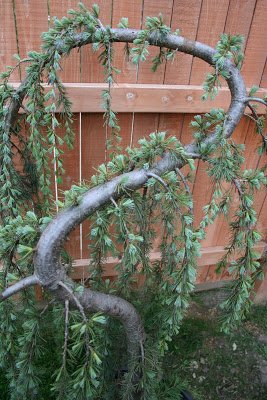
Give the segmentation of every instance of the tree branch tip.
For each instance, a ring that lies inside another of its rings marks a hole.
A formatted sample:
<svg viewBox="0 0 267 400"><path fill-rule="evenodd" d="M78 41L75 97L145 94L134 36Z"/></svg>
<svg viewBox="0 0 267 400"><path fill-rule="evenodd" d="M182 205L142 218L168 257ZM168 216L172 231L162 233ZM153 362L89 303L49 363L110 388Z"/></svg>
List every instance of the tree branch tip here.
<svg viewBox="0 0 267 400"><path fill-rule="evenodd" d="M7 287L0 295L0 302L3 301L17 293L26 288L37 284L40 284L40 281L36 275L32 275L22 279L11 286Z"/></svg>
<svg viewBox="0 0 267 400"><path fill-rule="evenodd" d="M116 208L118 208L118 205L112 196L110 198L111 201L115 207Z"/></svg>

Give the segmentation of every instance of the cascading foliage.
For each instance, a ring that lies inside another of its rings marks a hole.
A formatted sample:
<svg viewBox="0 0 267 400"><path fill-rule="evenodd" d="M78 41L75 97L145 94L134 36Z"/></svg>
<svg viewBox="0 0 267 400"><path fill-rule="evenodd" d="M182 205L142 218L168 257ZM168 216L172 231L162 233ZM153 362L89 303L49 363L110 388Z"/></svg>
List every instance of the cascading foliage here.
<svg viewBox="0 0 267 400"><path fill-rule="evenodd" d="M255 281L262 275L261 266L253 247L262 238L256 229L257 216L253 206L255 192L267 184L265 169L243 170L244 147L225 137L226 113L221 109L213 109L204 115L197 115L191 123L196 149L200 158L206 162L207 174L214 180L215 189L211 202L204 207L202 220L199 226L194 225L194 206L189 184L190 174L185 175L179 167L160 176L150 170L167 152L172 160L189 165L192 174L194 170L194 158L177 139L166 132L156 132L140 140L136 148L122 149L118 118L112 109L111 91L115 74L120 73L113 64L116 38L111 28L102 25L96 4L90 12L81 3L79 11L69 10L70 17L55 18L53 26L43 37L43 49L42 53L32 52L23 60L16 56L18 64L2 73L0 87L0 206L1 224L0 228L1 290L33 272L34 257L38 240L55 214L51 185L55 175L59 184L64 173L62 146L66 144L71 148L74 144L73 122L70 102L60 78L61 59L69 54L72 48L91 42L93 51L98 51L107 88L103 93L104 122L107 127L107 150L109 157L87 184L73 185L56 204L61 210L79 205L88 190L135 169L147 170L148 179L142 190L130 191L122 180L117 188L118 195L90 216L90 279L77 285L73 291L67 284L62 284L76 307L75 311L67 299L63 304L58 303L50 292L44 293L43 302L36 302L34 289L25 289L16 297L0 303L0 367L8 379L11 400L26 398L67 400L102 399L180 399L179 390L181 383L168 363L168 344L179 331L179 327L189 305L196 277L197 258L206 227L215 221L219 214L227 216L234 197L238 196L238 205L230 222L231 239L224 257L218 265L218 270L227 269L233 276L228 299L223 303L222 330L228 331L245 316L251 302L251 294ZM78 299L85 285L104 293L117 294L133 304L141 316L146 334L145 342L141 346L141 357L128 361L123 326L116 320L100 313L87 315ZM217 45L213 59L214 71L208 75L204 84L204 99L216 96L221 79L228 78L224 60L229 59L240 69L242 62L242 37L223 34ZM145 29L140 31L131 48L126 40L126 51L133 63L138 64L148 59L151 34L160 43L171 31L161 17L147 17ZM22 64L27 63L27 77L18 92L9 83L10 74ZM266 138L264 134L264 118L258 116L256 106L249 104L258 133L262 139L261 154L266 153ZM115 257L118 276L114 283L102 278L106 259L111 256ZM160 64L175 57L177 51L159 46L159 53L152 61L152 70L156 71ZM18 96L23 113L12 123L10 116L14 96ZM71 259L63 248L61 256L67 274L72 272ZM160 239L158 260L151 260L150 254L155 245L155 238ZM118 27L127 30L129 21L124 17ZM166 391L168 385L177 386L177 390ZM236 253L241 254L235 261L231 261L231 256ZM211 132L215 134L216 140L209 143ZM249 96L253 96L258 88L253 88ZM45 82L49 84L48 90L43 89ZM138 279L144 283L138 286Z"/></svg>

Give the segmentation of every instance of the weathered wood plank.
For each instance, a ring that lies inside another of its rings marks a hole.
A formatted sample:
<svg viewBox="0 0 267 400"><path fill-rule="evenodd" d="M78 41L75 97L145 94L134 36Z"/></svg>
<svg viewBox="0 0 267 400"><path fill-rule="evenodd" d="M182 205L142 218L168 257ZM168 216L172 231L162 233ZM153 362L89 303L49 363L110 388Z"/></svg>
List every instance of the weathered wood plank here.
<svg viewBox="0 0 267 400"><path fill-rule="evenodd" d="M118 112L163 113L204 113L210 111L210 109L219 107L227 109L230 102L230 93L228 88L224 87L219 90L219 94L214 101L202 101L201 96L203 92L202 86L194 85L132 84L126 84L122 83L112 87L112 102L114 111ZM73 104L72 108L74 112L103 112L101 95L102 91L108 85L101 83L66 83L65 85L69 96ZM267 89L260 88L256 96L261 97L267 94ZM266 111L264 105L258 104L258 113L261 114ZM15 87L19 84L14 83Z"/></svg>
<svg viewBox="0 0 267 400"><path fill-rule="evenodd" d="M196 40L197 33L202 0L189 0L185 2L179 1L174 1L173 6L173 11L171 23L172 32L179 28L181 35L191 40ZM173 60L165 64L165 71L164 84L189 84L192 64L193 60L193 56L178 51Z"/></svg>
<svg viewBox="0 0 267 400"><path fill-rule="evenodd" d="M63 82L80 82L80 52L76 49L69 54L68 58L64 57L60 60L60 64L63 70L58 73ZM56 1L50 1L48 10L49 12L49 20L52 27L53 23L53 18L56 17L60 19L67 14L69 9L77 9L77 0L58 0Z"/></svg>
<svg viewBox="0 0 267 400"><path fill-rule="evenodd" d="M201 6L199 21L196 39L197 41L204 42L210 46L214 47L220 38L220 34L224 31L225 25L229 4L229 0L223 0L225 1L217 0L203 0ZM210 69L209 65L202 60L198 58L194 58L191 70L190 83L197 85L202 83Z"/></svg>
<svg viewBox="0 0 267 400"><path fill-rule="evenodd" d="M29 51L40 51L42 41L41 38L41 33L48 30L48 23L47 0L36 0L20 1L16 0L14 3L15 7L16 21L18 36L18 50L19 54L22 59L26 57ZM26 64L21 64L21 72L22 80L25 75ZM17 62L15 61L13 65Z"/></svg>
<svg viewBox="0 0 267 400"><path fill-rule="evenodd" d="M207 282L196 284L194 291L196 293L209 290L213 290L222 289L229 284L229 281L211 281Z"/></svg>

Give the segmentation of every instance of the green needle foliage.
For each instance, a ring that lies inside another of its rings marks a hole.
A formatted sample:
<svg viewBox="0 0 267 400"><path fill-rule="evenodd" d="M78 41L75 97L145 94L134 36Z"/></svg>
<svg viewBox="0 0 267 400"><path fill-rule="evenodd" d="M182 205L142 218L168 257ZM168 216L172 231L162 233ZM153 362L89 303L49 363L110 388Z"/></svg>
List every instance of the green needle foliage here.
<svg viewBox="0 0 267 400"><path fill-rule="evenodd" d="M9 395L11 400L27 399L82 400L118 399L131 400L136 386L141 391L143 400L179 400L181 384L177 372L167 368L171 340L178 332L188 308L196 277L197 258L206 227L214 222L219 214L227 216L233 197L238 196L238 204L230 224L231 238L226 254L217 266L219 270L227 269L233 276L228 299L223 303L222 329L229 332L248 312L255 280L261 276L261 266L253 247L262 237L256 230L257 216L253 206L255 193L267 184L265 169L243 170L244 147L225 137L224 126L227 117L223 109L212 109L208 114L195 116L191 124L197 148L207 167L207 174L214 180L215 189L211 202L204 207L202 221L198 227L194 222L193 200L189 184L190 174L185 176L180 168L160 176L150 174L146 185L135 193L126 189L123 182L118 186L119 200L112 199L90 218L90 280L78 283L73 294L82 293L87 284L99 291L120 296L129 301L136 307L143 321L146 335L141 364L134 360L127 366L126 342L123 328L117 320L100 314L85 315L82 308L74 311L67 300L64 306L55 302L51 294L44 294L44 302L36 302L34 290L29 289L0 304L0 366L9 381ZM1 75L0 92L0 217L0 257L4 265L0 272L1 290L33 272L34 253L40 236L55 214L56 206L52 196L51 185L54 170L58 183L64 173L63 158L63 146L72 147L74 143L73 122L71 104L58 74L61 69L60 62L82 39L92 43L93 51L99 51L99 61L103 68L107 88L103 92L104 121L111 134L107 139L108 160L98 168L91 180L71 187L57 204L60 209L78 206L87 191L135 168L147 171L168 152L174 160L180 160L194 171L194 162L178 139L163 132L152 133L146 138L140 139L137 147L121 150L118 118L112 109L111 89L118 71L113 65L114 55L112 28L102 26L96 4L90 12L80 3L80 10L69 10L70 17L54 18L53 27L43 34L43 52L29 52L27 59L22 60L16 55L17 65L9 68ZM228 78L224 67L225 59L230 60L240 68L242 61L242 37L223 34L217 45L213 72L208 75L204 84L205 98L216 96L221 78ZM164 23L161 16L147 18L145 29L141 30L131 49L127 43L127 52L135 65L149 57L149 38L151 34L160 42L172 31ZM28 79L24 82L26 96L23 105L24 112L11 128L7 118L12 98L19 95L9 83L10 76L21 63L27 63ZM117 279L112 282L102 277L107 258L113 256L117 261ZM176 51L160 47L158 55L152 59L152 70L156 71L159 65L175 56ZM261 155L266 151L266 138L264 134L264 118L258 116L253 107L257 132L262 138ZM151 260L150 256L156 237L160 238L160 260ZM61 258L67 273L71 272L71 258L63 248ZM212 132L216 132L216 143L208 144L206 140ZM128 29L128 18L123 18L118 27ZM137 288L138 277L145 282ZM235 261L230 261L235 253L240 254ZM44 82L50 85L48 91L44 90ZM137 374L140 378L137 383L133 379Z"/></svg>

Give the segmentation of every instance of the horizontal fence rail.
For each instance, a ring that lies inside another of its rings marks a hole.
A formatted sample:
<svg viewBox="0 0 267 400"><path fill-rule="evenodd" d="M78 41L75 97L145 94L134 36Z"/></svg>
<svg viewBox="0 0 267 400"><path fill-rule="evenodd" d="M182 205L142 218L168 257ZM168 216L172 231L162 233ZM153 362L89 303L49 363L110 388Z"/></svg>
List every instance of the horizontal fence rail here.
<svg viewBox="0 0 267 400"><path fill-rule="evenodd" d="M148 84L130 84L123 83L114 85L111 90L112 98L112 109L116 112L124 113L128 112L149 113L153 112L164 113L202 113L209 112L211 108L220 108L227 109L231 98L229 89L225 87L220 88L217 95L214 100L207 100L203 101L200 97L204 94L202 86L192 85L170 85ZM108 89L108 85L103 83L65 83L67 93L72 103L72 111L84 113L87 112L103 112L102 100L101 96L103 90ZM264 114L267 108L262 104L257 104L257 110L258 114ZM267 95L267 89L262 88L257 91L257 96L262 97ZM13 83L14 87L18 87L20 83ZM49 90L51 86L43 85ZM248 107L247 113L252 113Z"/></svg>

